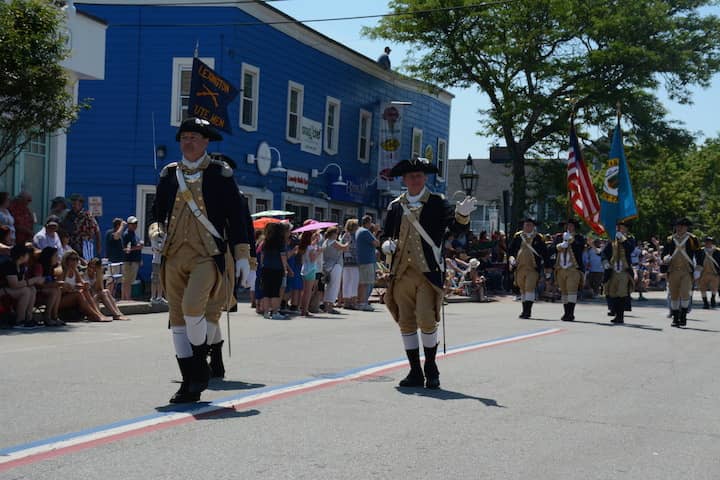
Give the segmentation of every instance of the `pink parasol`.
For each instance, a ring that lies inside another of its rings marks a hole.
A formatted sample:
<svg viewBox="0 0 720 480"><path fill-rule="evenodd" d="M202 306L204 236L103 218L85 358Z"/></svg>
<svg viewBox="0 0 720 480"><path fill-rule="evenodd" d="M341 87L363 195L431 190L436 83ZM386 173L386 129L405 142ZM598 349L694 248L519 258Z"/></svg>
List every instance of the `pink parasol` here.
<svg viewBox="0 0 720 480"><path fill-rule="evenodd" d="M297 228L297 229L292 230L292 233L300 233L308 231L319 230L338 225L336 222L317 222L313 221L313 222L307 224Z"/></svg>

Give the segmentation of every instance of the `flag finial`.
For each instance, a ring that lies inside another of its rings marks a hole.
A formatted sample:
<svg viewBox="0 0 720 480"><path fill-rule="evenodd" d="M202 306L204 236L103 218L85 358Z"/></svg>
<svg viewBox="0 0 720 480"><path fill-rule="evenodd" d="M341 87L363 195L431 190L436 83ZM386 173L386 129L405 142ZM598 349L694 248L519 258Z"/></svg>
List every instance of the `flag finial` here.
<svg viewBox="0 0 720 480"><path fill-rule="evenodd" d="M196 44L195 46L194 53L193 57L195 58L199 58L199 40L196 40Z"/></svg>
<svg viewBox="0 0 720 480"><path fill-rule="evenodd" d="M616 113L618 122L619 124L622 114L621 107L621 103L619 100L616 104Z"/></svg>

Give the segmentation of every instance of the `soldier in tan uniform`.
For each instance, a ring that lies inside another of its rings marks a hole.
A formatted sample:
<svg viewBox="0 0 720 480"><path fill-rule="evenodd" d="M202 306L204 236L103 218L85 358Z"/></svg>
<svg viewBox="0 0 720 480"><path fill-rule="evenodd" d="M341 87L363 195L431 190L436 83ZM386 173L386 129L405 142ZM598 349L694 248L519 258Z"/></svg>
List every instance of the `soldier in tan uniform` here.
<svg viewBox="0 0 720 480"><path fill-rule="evenodd" d="M153 209L155 220L153 235L162 238L162 262L161 276L168 298L170 323L175 350L183 381L178 392L171 398L170 403L182 403L198 401L203 390L207 388L210 372L207 362L209 343L217 343L220 313L232 303L235 272L245 281L250 273L250 242L246 220L237 206L241 204L239 190L234 180L232 169L224 162L211 158L206 151L209 142L222 139L204 120L189 118L180 125L176 138L180 143L183 161L165 167L161 173Z"/></svg>
<svg viewBox="0 0 720 480"><path fill-rule="evenodd" d="M562 235L562 241L556 245L557 252L555 266L555 274L556 282L560 290L564 311L564 315L560 318L564 321L575 321L574 312L577 301L577 293L582 284L584 276L584 268L582 256L587 242L584 236L577 232L579 222L571 217L566 223L566 230Z"/></svg>
<svg viewBox="0 0 720 480"><path fill-rule="evenodd" d="M515 233L508 250L510 263L515 273L515 282L520 291L522 303L522 311L518 318L531 319L533 305L536 295L535 293L543 266L547 259L547 249L543 235L537 232L535 220L528 217L523 222L523 229Z"/></svg>
<svg viewBox="0 0 720 480"><path fill-rule="evenodd" d="M700 277L698 281L698 289L701 293L705 309L716 308L716 293L720 287L720 250L715 246L713 237L707 236L704 240L704 248L697 252L696 256L697 266L700 270ZM710 301L708 301L708 290L711 294Z"/></svg>
<svg viewBox="0 0 720 480"><path fill-rule="evenodd" d="M671 326L686 326L688 309L690 304L694 278L699 278L701 272L695 269L695 256L699 249L699 240L687 230L693 225L688 218L682 218L675 223L675 233L667 238L664 250L663 266L667 274L671 311L673 320Z"/></svg>
<svg viewBox="0 0 720 480"><path fill-rule="evenodd" d="M631 301L630 296L634 283L634 273L632 269L631 254L636 245L635 238L629 234L627 222L621 221L617 223L615 235L607 243L601 255L603 259L603 264L605 271L605 292L608 302L608 306L614 317L611 322L617 324L624 324L624 313L629 307Z"/></svg>
<svg viewBox="0 0 720 480"><path fill-rule="evenodd" d="M439 373L436 362L438 331L443 295L444 262L441 250L447 229L457 234L467 228L470 213L475 209L476 200L468 196L453 209L441 195L433 193L425 186L427 174L436 174L439 170L425 159L402 160L390 170L393 177L402 176L408 190L389 204L384 230L389 238L383 245L382 250L387 255L392 255L390 281L385 296L385 303L393 318L399 325L404 347L410 364L410 372L400 383L400 387L423 387L435 389L440 388ZM420 362L418 329L420 329L425 356L424 372Z"/></svg>

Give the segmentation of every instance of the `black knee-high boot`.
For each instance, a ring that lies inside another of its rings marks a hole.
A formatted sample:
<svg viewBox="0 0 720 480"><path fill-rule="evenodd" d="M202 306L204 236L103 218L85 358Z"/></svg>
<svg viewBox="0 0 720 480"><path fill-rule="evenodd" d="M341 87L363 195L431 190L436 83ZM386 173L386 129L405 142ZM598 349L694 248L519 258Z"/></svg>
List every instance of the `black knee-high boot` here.
<svg viewBox="0 0 720 480"><path fill-rule="evenodd" d="M189 391L198 393L198 394L207 389L210 377L210 368L207 361L208 351L209 346L205 343L198 345L192 345L193 355L193 369L191 382L189 386Z"/></svg>
<svg viewBox="0 0 720 480"><path fill-rule="evenodd" d="M219 342L209 346L209 352L210 362L209 364L211 372L211 378L224 378L225 374L225 369L222 354L222 348L224 343L224 339Z"/></svg>
<svg viewBox="0 0 720 480"><path fill-rule="evenodd" d="M192 381L194 366L194 357L182 358L178 358L176 357L181 374L182 380L180 387L170 400L169 402L174 404L183 403L191 403L199 401L200 397L200 392L190 392L190 385Z"/></svg>
<svg viewBox="0 0 720 480"><path fill-rule="evenodd" d="M703 301L703 308L706 309L710 309L710 305L707 297L705 296L704 295L702 299Z"/></svg>
<svg viewBox="0 0 720 480"><path fill-rule="evenodd" d="M400 387L420 387L424 386L424 376L420 360L419 348L406 350L406 354L410 365L410 371L406 377L398 383Z"/></svg>
<svg viewBox="0 0 720 480"><path fill-rule="evenodd" d="M671 311L672 317L672 321L671 326L676 327L680 326L680 311L678 310L673 310Z"/></svg>
<svg viewBox="0 0 720 480"><path fill-rule="evenodd" d="M679 326L686 326L687 324L687 320L688 308L681 308L680 311L679 322Z"/></svg>
<svg viewBox="0 0 720 480"><path fill-rule="evenodd" d="M716 306L716 298L714 292L711 296L710 304L711 308L715 308Z"/></svg>
<svg viewBox="0 0 720 480"><path fill-rule="evenodd" d="M567 312L568 317L566 321L574 321L575 319L574 312L576 304L577 303L568 303L567 306L568 310L568 314Z"/></svg>
<svg viewBox="0 0 720 480"><path fill-rule="evenodd" d="M562 321L568 321L569 315L569 305L568 303L564 303L563 305L563 309L564 313L561 318Z"/></svg>
<svg viewBox="0 0 720 480"><path fill-rule="evenodd" d="M614 317L611 321L611 323L620 324L624 323L624 298L620 297L616 297L611 299L610 298L612 311L614 312Z"/></svg>
<svg viewBox="0 0 720 480"><path fill-rule="evenodd" d="M429 389L437 389L440 387L439 372L436 361L437 345L434 347L424 347L425 358L424 371L426 379L425 387Z"/></svg>

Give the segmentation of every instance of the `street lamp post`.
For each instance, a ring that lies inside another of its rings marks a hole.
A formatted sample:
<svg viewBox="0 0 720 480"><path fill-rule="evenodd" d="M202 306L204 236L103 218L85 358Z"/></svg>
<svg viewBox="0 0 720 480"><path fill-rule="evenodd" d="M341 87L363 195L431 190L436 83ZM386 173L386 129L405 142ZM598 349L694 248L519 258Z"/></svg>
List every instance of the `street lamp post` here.
<svg viewBox="0 0 720 480"><path fill-rule="evenodd" d="M474 168L471 155L469 154L467 158L465 166L462 171L460 175L461 184L467 196L471 196L475 189L476 182L479 177L477 170Z"/></svg>

